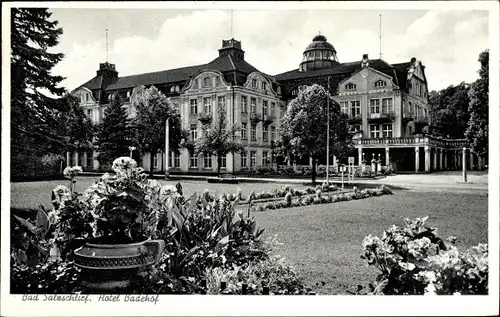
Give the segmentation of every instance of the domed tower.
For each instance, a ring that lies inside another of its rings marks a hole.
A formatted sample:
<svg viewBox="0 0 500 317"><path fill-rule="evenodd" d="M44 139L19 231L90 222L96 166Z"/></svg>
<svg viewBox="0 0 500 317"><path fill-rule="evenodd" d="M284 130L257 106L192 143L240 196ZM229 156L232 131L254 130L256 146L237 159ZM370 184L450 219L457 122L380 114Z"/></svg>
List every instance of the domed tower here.
<svg viewBox="0 0 500 317"><path fill-rule="evenodd" d="M328 42L326 37L320 34L314 37L312 43L308 45L303 54L303 59L299 67L299 71L319 70L320 69L331 68L339 64L337 57L337 53L333 45Z"/></svg>

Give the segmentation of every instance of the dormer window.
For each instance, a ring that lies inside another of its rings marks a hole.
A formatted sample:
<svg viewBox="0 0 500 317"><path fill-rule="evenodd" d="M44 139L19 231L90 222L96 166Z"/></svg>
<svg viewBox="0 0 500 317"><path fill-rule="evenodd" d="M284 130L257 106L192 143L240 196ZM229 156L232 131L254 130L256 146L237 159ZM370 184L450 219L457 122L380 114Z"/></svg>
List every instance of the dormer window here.
<svg viewBox="0 0 500 317"><path fill-rule="evenodd" d="M379 80L375 82L375 87L379 88L386 87L387 85L387 83L386 82L382 80Z"/></svg>
<svg viewBox="0 0 500 317"><path fill-rule="evenodd" d="M175 91L178 92L180 91L180 89L179 85L176 85L175 87Z"/></svg>
<svg viewBox="0 0 500 317"><path fill-rule="evenodd" d="M217 86L221 85L221 79L218 75L215 79L215 85Z"/></svg>
<svg viewBox="0 0 500 317"><path fill-rule="evenodd" d="M203 87L206 88L210 87L210 77L206 76L205 78L204 76L203 83Z"/></svg>
<svg viewBox="0 0 500 317"><path fill-rule="evenodd" d="M173 93L175 90L175 86L171 86L170 91L170 93Z"/></svg>
<svg viewBox="0 0 500 317"><path fill-rule="evenodd" d="M126 95L128 99L129 97L130 99L131 93L131 92L132 91L128 90Z"/></svg>
<svg viewBox="0 0 500 317"><path fill-rule="evenodd" d="M262 82L261 85L261 89L263 90L267 90L267 83L266 82Z"/></svg>
<svg viewBox="0 0 500 317"><path fill-rule="evenodd" d="M108 96L108 101L112 101L114 98L114 94L112 93L111 92Z"/></svg>
<svg viewBox="0 0 500 317"><path fill-rule="evenodd" d="M345 89L348 90L354 90L356 89L356 85L352 83L349 83L345 85Z"/></svg>
<svg viewBox="0 0 500 317"><path fill-rule="evenodd" d="M257 80L256 79L252 79L251 83L251 87L253 88L257 88Z"/></svg>

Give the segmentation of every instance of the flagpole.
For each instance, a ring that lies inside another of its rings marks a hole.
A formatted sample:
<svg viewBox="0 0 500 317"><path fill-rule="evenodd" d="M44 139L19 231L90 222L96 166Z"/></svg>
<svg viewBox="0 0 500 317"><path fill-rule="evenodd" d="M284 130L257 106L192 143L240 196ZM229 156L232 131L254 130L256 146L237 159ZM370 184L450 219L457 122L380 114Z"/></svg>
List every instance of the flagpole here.
<svg viewBox="0 0 500 317"><path fill-rule="evenodd" d="M165 156L166 160L165 165L165 179L168 179L169 177L169 134L169 118L166 119L165 136Z"/></svg>

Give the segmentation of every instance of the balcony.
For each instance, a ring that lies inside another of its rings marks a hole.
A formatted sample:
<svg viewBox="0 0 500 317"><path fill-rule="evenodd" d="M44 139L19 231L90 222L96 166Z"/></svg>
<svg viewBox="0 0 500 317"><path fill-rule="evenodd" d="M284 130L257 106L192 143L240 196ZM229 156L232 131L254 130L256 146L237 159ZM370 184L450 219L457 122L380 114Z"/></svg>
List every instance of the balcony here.
<svg viewBox="0 0 500 317"><path fill-rule="evenodd" d="M420 134L413 137L402 137L380 138L369 138L353 139L354 144L365 148L396 147L416 147L431 146L445 148L455 149L469 146L467 140L461 139L446 139L439 137L428 135Z"/></svg>
<svg viewBox="0 0 500 317"><path fill-rule="evenodd" d="M407 111L403 113L403 122L408 123L406 122L414 121L415 116L413 112L409 111Z"/></svg>
<svg viewBox="0 0 500 317"><path fill-rule="evenodd" d="M395 116L394 112L387 112L383 113L370 113L368 117L368 121L371 122L389 122L394 121L395 117Z"/></svg>
<svg viewBox="0 0 500 317"><path fill-rule="evenodd" d="M259 123L257 122L262 121L263 116L261 115L263 114L257 113L251 113L250 116L250 121L253 123Z"/></svg>
<svg viewBox="0 0 500 317"><path fill-rule="evenodd" d="M198 120L203 123L206 124L211 122L212 118L213 117L209 114L205 113L198 113Z"/></svg>
<svg viewBox="0 0 500 317"><path fill-rule="evenodd" d="M266 124L268 124L272 123L275 119L274 115L263 115L263 122Z"/></svg>
<svg viewBox="0 0 500 317"><path fill-rule="evenodd" d="M352 114L348 116L348 123L351 124L361 123L362 122L362 118L361 114L356 115L352 115Z"/></svg>

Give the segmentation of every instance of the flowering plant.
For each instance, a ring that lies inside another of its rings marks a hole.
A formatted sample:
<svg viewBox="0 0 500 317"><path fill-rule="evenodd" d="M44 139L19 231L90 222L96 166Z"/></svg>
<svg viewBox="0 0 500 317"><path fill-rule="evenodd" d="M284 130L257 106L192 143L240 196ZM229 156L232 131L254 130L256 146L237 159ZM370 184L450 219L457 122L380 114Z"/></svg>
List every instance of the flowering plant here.
<svg viewBox="0 0 500 317"><path fill-rule="evenodd" d="M453 237L446 239L450 242L447 244L437 236L437 228L427 227L425 223L428 217L413 220L405 219L405 226L399 227L394 225L390 228L384 231L382 238L370 235L366 236L363 241L364 254L360 257L365 260L368 265L376 267L380 272L374 284L370 284L370 294L396 294L400 295L417 294L487 294L488 262L488 252L487 245L481 244L461 253L454 244L457 238Z"/></svg>

